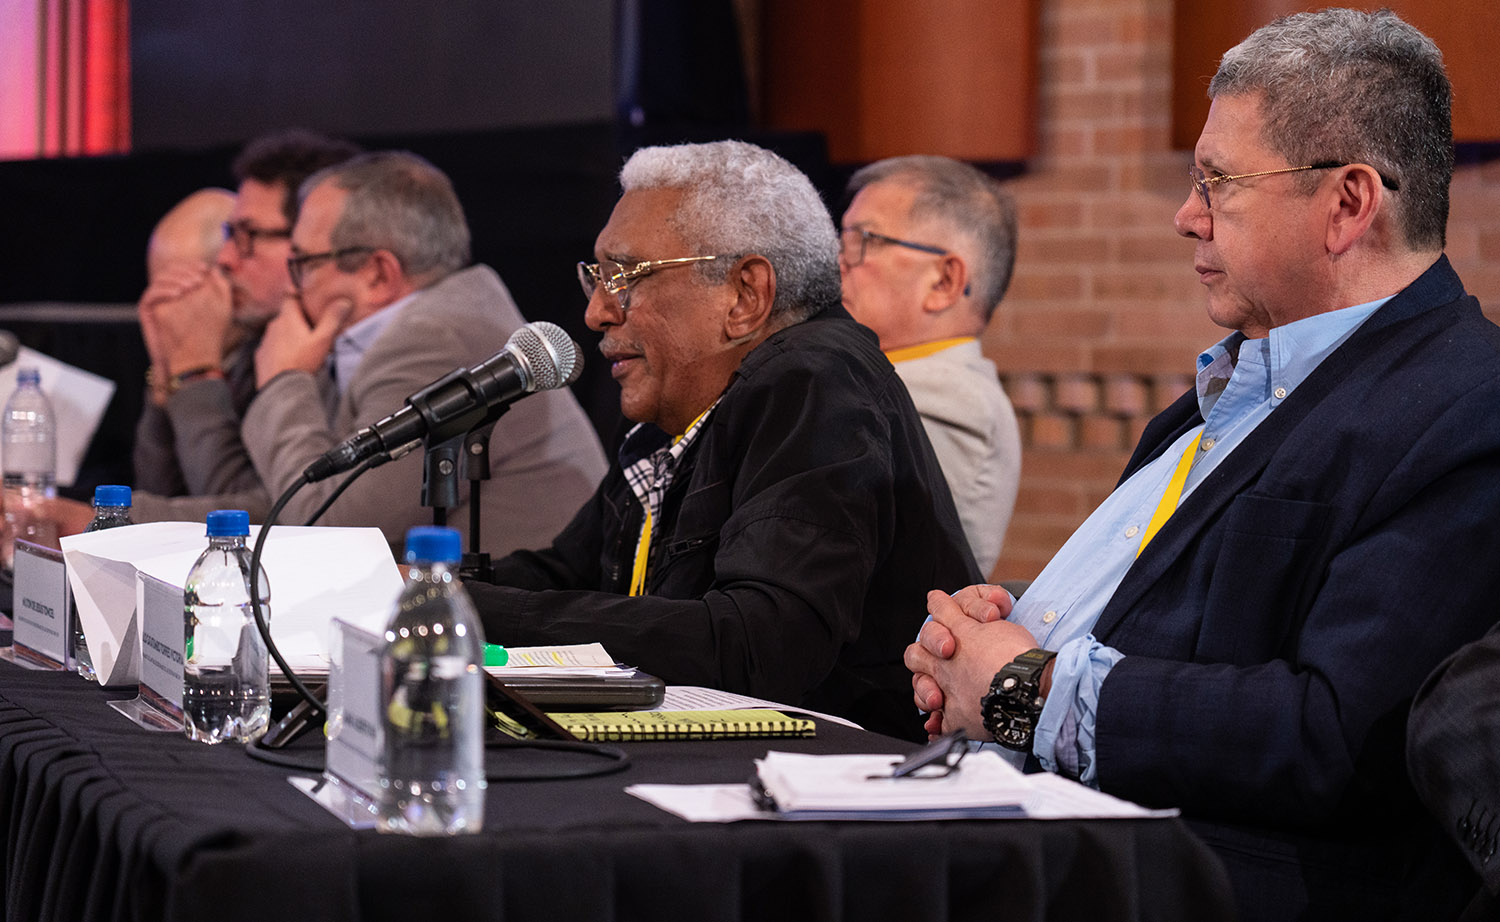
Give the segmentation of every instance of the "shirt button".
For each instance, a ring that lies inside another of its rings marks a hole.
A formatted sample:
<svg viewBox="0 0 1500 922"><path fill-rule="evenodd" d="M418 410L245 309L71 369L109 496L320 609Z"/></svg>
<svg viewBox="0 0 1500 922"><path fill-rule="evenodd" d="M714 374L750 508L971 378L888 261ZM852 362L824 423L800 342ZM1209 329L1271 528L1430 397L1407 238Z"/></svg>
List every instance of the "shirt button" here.
<svg viewBox="0 0 1500 922"><path fill-rule="evenodd" d="M1217 441L1213 437L1202 440L1201 446L1202 450L1207 451L1212 449Z"/></svg>
<svg viewBox="0 0 1500 922"><path fill-rule="evenodd" d="M1045 624L1050 624L1057 619L1057 612L1054 610L1047 610L1042 617L1042 619Z"/></svg>
<svg viewBox="0 0 1500 922"><path fill-rule="evenodd" d="M1134 538L1139 532L1139 528L1133 524L1124 531L1124 536L1128 538Z"/></svg>
<svg viewBox="0 0 1500 922"><path fill-rule="evenodd" d="M1285 387L1276 387L1273 393L1277 400L1284 399L1287 395L1287 391Z"/></svg>

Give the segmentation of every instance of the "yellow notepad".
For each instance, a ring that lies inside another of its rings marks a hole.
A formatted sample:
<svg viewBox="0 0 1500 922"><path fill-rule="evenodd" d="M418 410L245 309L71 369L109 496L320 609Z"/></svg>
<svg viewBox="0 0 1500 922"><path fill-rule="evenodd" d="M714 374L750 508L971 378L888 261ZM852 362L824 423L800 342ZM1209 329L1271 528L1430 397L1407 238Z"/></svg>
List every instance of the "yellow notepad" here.
<svg viewBox="0 0 1500 922"><path fill-rule="evenodd" d="M816 735L815 722L809 718L791 716L779 711L762 709L738 709L710 711L646 711L624 712L555 713L548 715L578 739L591 742L627 742L652 740L757 738L764 737L812 737Z"/></svg>

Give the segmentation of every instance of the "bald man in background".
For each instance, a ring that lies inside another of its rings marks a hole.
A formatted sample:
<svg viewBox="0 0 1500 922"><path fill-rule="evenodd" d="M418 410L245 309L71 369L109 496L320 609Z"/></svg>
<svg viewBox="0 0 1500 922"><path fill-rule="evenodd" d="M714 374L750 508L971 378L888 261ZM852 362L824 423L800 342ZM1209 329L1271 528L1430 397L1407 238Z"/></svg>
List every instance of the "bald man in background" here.
<svg viewBox="0 0 1500 922"><path fill-rule="evenodd" d="M235 205L235 195L231 190L220 188L205 188L190 194L165 214L156 225L148 242L147 255L148 283L157 279L173 264L182 263L200 267L212 265L223 242L223 225L228 219Z"/></svg>
<svg viewBox="0 0 1500 922"><path fill-rule="evenodd" d="M174 346L172 326L163 322L162 314L181 298L183 292L197 286L213 265L224 242L224 227L235 207L235 194L225 189L207 188L190 194L165 214L153 231L147 246L148 285L138 305L139 319L152 370L148 377L147 401L137 427L133 459L138 489L170 496L189 492L178 454L174 430L165 406L172 392L167 356ZM238 372L228 379L232 402L241 413L254 393L253 363L245 348L250 333L242 325L228 324L220 348L226 372ZM255 486L252 478L237 487L247 489Z"/></svg>

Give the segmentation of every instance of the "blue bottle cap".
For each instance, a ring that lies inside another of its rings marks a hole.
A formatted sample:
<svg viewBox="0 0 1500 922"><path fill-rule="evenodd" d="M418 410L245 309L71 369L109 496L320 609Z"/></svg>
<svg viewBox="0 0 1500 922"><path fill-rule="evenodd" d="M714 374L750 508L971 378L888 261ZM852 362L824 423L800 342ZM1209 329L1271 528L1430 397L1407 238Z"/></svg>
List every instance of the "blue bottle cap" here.
<svg viewBox="0 0 1500 922"><path fill-rule="evenodd" d="M249 530L249 522L247 510L218 510L208 513L206 519L208 537L242 536L248 536Z"/></svg>
<svg viewBox="0 0 1500 922"><path fill-rule="evenodd" d="M18 385L23 385L30 384L39 385L40 381L40 374L38 368L31 366L18 368L16 381Z"/></svg>
<svg viewBox="0 0 1500 922"><path fill-rule="evenodd" d="M458 562L462 556L460 535L455 529L435 526L420 526L409 529L406 540L405 560L408 564L433 562L452 563Z"/></svg>
<svg viewBox="0 0 1500 922"><path fill-rule="evenodd" d="M127 507L132 505L132 494L130 486L118 485L100 485L95 488L93 502L95 507Z"/></svg>

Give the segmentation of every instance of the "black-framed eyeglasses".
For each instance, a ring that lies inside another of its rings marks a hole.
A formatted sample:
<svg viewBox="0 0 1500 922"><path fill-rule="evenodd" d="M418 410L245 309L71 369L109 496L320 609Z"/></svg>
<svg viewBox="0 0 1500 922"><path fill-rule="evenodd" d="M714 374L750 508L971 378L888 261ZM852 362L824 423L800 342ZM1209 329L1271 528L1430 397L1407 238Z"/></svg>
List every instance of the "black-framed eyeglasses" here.
<svg viewBox="0 0 1500 922"><path fill-rule="evenodd" d="M956 772L969 749L969 741L964 731L960 729L930 742L900 762L893 765L890 775L869 775L866 780L874 780L883 778L898 779L906 778L920 780L946 777ZM920 772L928 767L934 771Z"/></svg>
<svg viewBox="0 0 1500 922"><path fill-rule="evenodd" d="M1208 176L1195 165L1189 168L1190 179L1194 189L1204 204L1206 210L1212 210L1211 195L1211 187L1248 178L1278 174L1300 172L1310 170L1332 169L1351 165L1345 162L1327 161L1309 165L1229 175ZM1384 186L1393 191L1399 191L1399 183L1377 171Z"/></svg>
<svg viewBox="0 0 1500 922"><path fill-rule="evenodd" d="M670 259L642 261L629 267L607 260L596 263L578 262L577 267L578 278L585 297L591 300L597 288L602 286L606 292L617 297L622 311L629 309L628 301L632 283L660 269L723 258L721 255L702 255Z"/></svg>
<svg viewBox="0 0 1500 922"><path fill-rule="evenodd" d="M236 252L241 259L253 258L256 238L279 239L290 239L291 228L273 229L259 228L246 220L236 222L225 222L222 227L225 238L233 242Z"/></svg>
<svg viewBox="0 0 1500 922"><path fill-rule="evenodd" d="M293 255L286 260L290 277L294 287L301 290L303 279L308 266L315 263L330 260L337 260L347 256L358 254L367 254L375 252L377 248L365 246L354 246L318 253Z"/></svg>
<svg viewBox="0 0 1500 922"><path fill-rule="evenodd" d="M949 250L936 246L905 240L858 227L850 227L841 229L839 237L840 247L839 253L845 264L850 267L859 266L864 260L869 242L873 240L936 255L948 255Z"/></svg>

